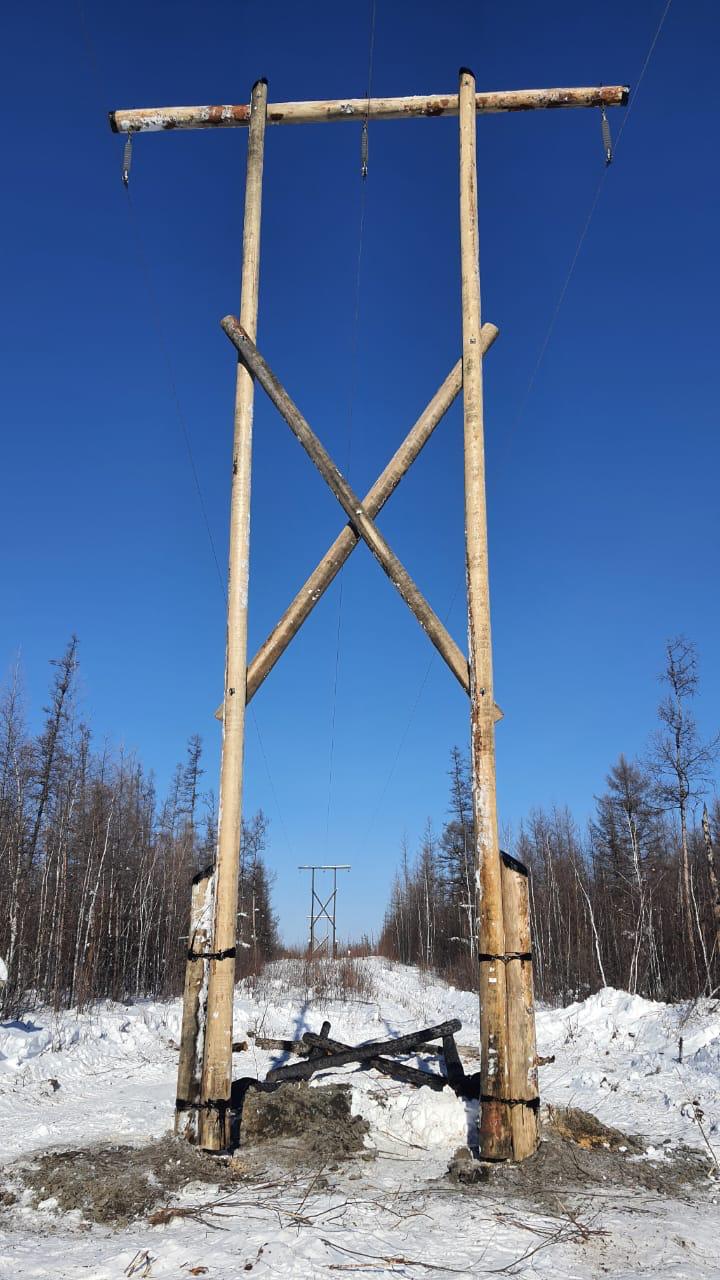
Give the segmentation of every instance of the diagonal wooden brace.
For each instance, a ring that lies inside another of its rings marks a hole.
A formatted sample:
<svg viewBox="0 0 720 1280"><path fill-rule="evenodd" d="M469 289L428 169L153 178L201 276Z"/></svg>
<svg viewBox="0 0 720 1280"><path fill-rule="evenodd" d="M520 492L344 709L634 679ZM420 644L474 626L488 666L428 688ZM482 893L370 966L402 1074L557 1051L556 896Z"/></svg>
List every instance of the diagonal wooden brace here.
<svg viewBox="0 0 720 1280"><path fill-rule="evenodd" d="M238 321L231 315L222 320L222 327L237 350L242 362L264 389L344 509L358 535L362 537L389 578L418 620L462 687L469 693L469 680L467 660L398 558L391 549L373 521L300 412Z"/></svg>
<svg viewBox="0 0 720 1280"><path fill-rule="evenodd" d="M347 523L298 592L273 630L258 650L248 667L246 693L247 703L253 697L361 540L352 524ZM392 495L457 397L462 387L462 362L458 361L432 398L363 500L363 505L367 513L374 518ZM481 338L483 355L489 350L498 335L498 329L493 324L484 324L481 331ZM218 718L222 718L222 706Z"/></svg>

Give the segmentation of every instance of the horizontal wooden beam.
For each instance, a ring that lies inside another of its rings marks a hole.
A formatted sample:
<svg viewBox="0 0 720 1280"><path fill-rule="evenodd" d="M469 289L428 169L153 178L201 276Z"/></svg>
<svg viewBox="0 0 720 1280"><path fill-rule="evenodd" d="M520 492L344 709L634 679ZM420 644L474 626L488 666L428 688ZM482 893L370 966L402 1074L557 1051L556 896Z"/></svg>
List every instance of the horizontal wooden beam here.
<svg viewBox="0 0 720 1280"><path fill-rule="evenodd" d="M221 322L225 332L235 347L242 362L254 376L282 416L338 500L356 531L365 542L463 688L469 692L468 662L457 644L434 612L405 568L391 549L375 524L287 392L235 317L227 316Z"/></svg>
<svg viewBox="0 0 720 1280"><path fill-rule="evenodd" d="M458 93L385 98L361 98L267 104L267 125L281 125L370 119L391 120L458 115ZM151 132L179 129L233 128L249 126L250 104L233 105L172 106L114 110L109 113L110 128L117 133ZM618 106L627 104L630 89L626 86L595 86L575 88L558 88L484 92L475 94L477 113L489 114L544 109L557 109Z"/></svg>

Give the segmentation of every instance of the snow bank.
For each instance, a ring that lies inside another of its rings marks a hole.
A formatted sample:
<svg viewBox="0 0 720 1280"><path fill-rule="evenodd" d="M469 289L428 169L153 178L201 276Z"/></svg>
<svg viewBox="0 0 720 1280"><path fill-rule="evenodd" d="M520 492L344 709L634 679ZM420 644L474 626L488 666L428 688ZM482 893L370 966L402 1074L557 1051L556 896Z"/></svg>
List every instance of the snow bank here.
<svg viewBox="0 0 720 1280"><path fill-rule="evenodd" d="M19 1204L15 1221L0 1228L0 1277L27 1274L46 1280L114 1280L148 1251L157 1280L206 1266L207 1274L237 1280L249 1267L269 1280L314 1276L324 1280L355 1266L379 1276L427 1274L426 1267L468 1275L510 1268L515 1276L581 1280L603 1273L624 1277L661 1274L699 1280L720 1274L716 1261L717 1188L707 1190L707 1204L614 1197L606 1185L592 1210L604 1236L573 1234L568 1218L547 1219L524 1204L520 1224L513 1204L453 1193L441 1179L453 1150L473 1137L477 1111L446 1090L413 1089L353 1065L315 1080L345 1080L353 1085L353 1111L369 1121L368 1143L377 1159L327 1174L331 1185L320 1191L310 1174L250 1195L223 1218L224 1231L207 1231L192 1220L177 1220L166 1228L151 1228L143 1221L121 1232L82 1231L48 1204L40 1210ZM0 1025L0 1116L5 1160L54 1145L84 1146L97 1141L144 1143L169 1131L173 1118L181 1003L140 1001L128 1006L105 1004L81 1015L37 1010L25 1021ZM581 1107L627 1133L645 1133L658 1161L677 1143L703 1148L706 1138L720 1158L720 1010L716 1004L669 1006L610 989L565 1008L538 1011L538 1049L556 1060L541 1071L542 1100ZM308 1003L304 991L287 992L272 969L255 992L238 988L235 1005L236 1039L253 1029L266 1036L295 1037L329 1019L334 1037L351 1042L399 1034L456 1016L463 1022L458 1038L470 1071L478 1069L478 999L415 970L373 958L365 961L377 997L368 1001ZM288 1055L259 1051L249 1039L249 1050L235 1057L235 1075L262 1075ZM198 1189L191 1189L188 1203L197 1203Z"/></svg>

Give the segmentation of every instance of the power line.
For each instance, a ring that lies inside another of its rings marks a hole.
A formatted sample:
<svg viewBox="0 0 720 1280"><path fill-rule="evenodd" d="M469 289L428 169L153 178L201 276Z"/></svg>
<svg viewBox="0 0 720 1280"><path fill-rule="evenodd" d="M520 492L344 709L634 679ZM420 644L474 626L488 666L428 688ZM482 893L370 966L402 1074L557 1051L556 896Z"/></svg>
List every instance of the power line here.
<svg viewBox="0 0 720 1280"><path fill-rule="evenodd" d="M557 301L553 311L526 389L523 395L518 411L507 438L505 450L507 454L513 436L519 425L545 355L602 192L608 171L607 164L603 170L573 254ZM376 821L397 766L431 671L436 655L432 654L430 658L413 703L388 774L364 837L366 842ZM634 91L617 135L614 147L616 151L638 95L673 0L666 0L666 2L637 79ZM447 622L460 589L460 583L454 593L445 621Z"/></svg>
<svg viewBox="0 0 720 1280"><path fill-rule="evenodd" d="M202 490L186 419L182 407L176 382L168 344L158 302L139 224L130 192L129 187L125 187L130 225L135 243L137 255L148 298L156 332L166 367L169 385L179 426L183 437L196 492L214 563L223 599L226 600L226 589L224 577L222 573Z"/></svg>
<svg viewBox="0 0 720 1280"><path fill-rule="evenodd" d="M437 651L433 650L429 659L416 696L412 705L406 724L400 737L397 749L385 782L363 838L363 844L367 841L378 817L401 755L425 688L437 656ZM465 578L464 572L455 588L448 608L443 620L447 626Z"/></svg>
<svg viewBox="0 0 720 1280"><path fill-rule="evenodd" d="M185 444L196 492L209 542L223 601L227 602L227 589L220 565L192 447L190 436L176 381L168 344L148 256L146 252L140 226L127 183L125 183L127 200L128 218L157 336L163 355L170 388L177 418ZM89 29L83 4L78 0L77 7L80 28L90 71L100 98L102 91L102 84L99 63ZM292 857L292 848L256 713L252 706L250 710L273 799L288 850Z"/></svg>
<svg viewBox="0 0 720 1280"><path fill-rule="evenodd" d="M347 443L345 473L348 477L352 453L354 407L358 381L358 340L359 336L362 260L366 207L367 145L368 117L367 112L362 128L362 164L358 240L350 364L351 370L348 411ZM339 587L335 661L333 682L328 775L328 795L326 815L325 847L328 847L334 771L334 760L342 623L344 584L344 576L341 570ZM369 106L371 94L375 38L376 0L371 0L367 88L366 97Z"/></svg>
<svg viewBox="0 0 720 1280"><path fill-rule="evenodd" d="M504 457L509 453L510 446L519 426L545 356L579 258L599 201L609 171L607 164L603 169L573 254L559 295L551 316L526 388L521 399L520 404L505 441ZM638 97L641 86L673 0L667 0L644 60L629 104L615 140L614 151L616 152L631 113Z"/></svg>

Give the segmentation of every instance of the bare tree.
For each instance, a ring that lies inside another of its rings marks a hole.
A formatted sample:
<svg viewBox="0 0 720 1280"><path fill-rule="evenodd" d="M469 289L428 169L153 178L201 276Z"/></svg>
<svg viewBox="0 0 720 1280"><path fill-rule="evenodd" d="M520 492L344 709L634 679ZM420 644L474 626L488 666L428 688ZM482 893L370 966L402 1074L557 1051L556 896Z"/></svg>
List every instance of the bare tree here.
<svg viewBox="0 0 720 1280"><path fill-rule="evenodd" d="M658 714L662 727L653 735L651 756L648 763L653 775L655 795L661 808L674 810L679 816L681 862L680 893L685 942L696 985L700 985L695 936L703 948L703 939L693 887L689 852L688 829L689 804L704 795L711 777L711 770L720 750L720 734L707 743L701 742L696 722L689 705L698 690L697 652L694 644L682 636L667 641L665 650L666 662L660 678L668 687L668 692L659 705Z"/></svg>
<svg viewBox="0 0 720 1280"><path fill-rule="evenodd" d="M702 823L703 837L707 861L711 892L712 907L715 930L714 952L716 959L720 961L720 887L716 870L714 845L710 827L710 821L706 804L703 808Z"/></svg>

